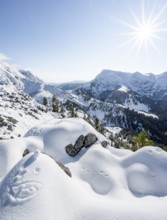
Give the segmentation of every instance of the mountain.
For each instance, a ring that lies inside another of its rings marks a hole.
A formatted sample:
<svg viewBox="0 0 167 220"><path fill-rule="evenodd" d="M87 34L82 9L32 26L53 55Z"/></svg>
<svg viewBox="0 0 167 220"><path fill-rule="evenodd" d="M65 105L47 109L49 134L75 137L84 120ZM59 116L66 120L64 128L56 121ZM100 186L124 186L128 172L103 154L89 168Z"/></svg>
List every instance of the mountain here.
<svg viewBox="0 0 167 220"><path fill-rule="evenodd" d="M80 104L86 107L86 112L92 117L98 117L101 122L106 126L117 126L127 130L130 130L135 133L140 131L144 129L151 135L154 141L160 144L167 145L167 135L166 137L167 126L167 72L160 75L135 73L127 73L108 70L103 70L95 79L90 82L86 84L81 85L78 89L75 89L72 93L76 95L80 101L80 102ZM79 100L75 100L78 104Z"/></svg>
<svg viewBox="0 0 167 220"><path fill-rule="evenodd" d="M9 96L14 88L15 96L18 96L22 93L28 96L34 104L36 106L43 104L44 97L47 101L47 109L43 110L41 114L44 115L46 110L52 119L52 113L53 107L52 99L55 97L56 101L53 108L59 113L54 117L68 117L76 115L83 117L85 114L92 118L92 123L97 117L105 127L121 127L124 137L129 130L133 136L144 129L148 132L154 141L161 146L167 145L167 138L166 134L167 128L167 72L159 75L135 73L127 73L108 70L104 70L91 81L89 82L74 82L57 85L53 84L47 84L40 79L31 72L24 70L18 70L11 65L3 62L1 62L0 70L1 78L0 82L2 86L1 87L6 90L9 86L13 86L6 95ZM4 93L0 92L4 102ZM31 110L31 104L27 104ZM42 105L39 109L45 107ZM13 105L16 105L15 100ZM1 119L1 124L4 119Z"/></svg>
<svg viewBox="0 0 167 220"><path fill-rule="evenodd" d="M151 98L155 100L167 100L167 72L164 73L159 75L149 74L142 74L138 72L132 73L121 72L108 70L104 70L91 82L92 92L93 92L97 95L103 92L104 91L108 90L110 91L118 89L119 87L124 86L142 96L147 96L145 97Z"/></svg>

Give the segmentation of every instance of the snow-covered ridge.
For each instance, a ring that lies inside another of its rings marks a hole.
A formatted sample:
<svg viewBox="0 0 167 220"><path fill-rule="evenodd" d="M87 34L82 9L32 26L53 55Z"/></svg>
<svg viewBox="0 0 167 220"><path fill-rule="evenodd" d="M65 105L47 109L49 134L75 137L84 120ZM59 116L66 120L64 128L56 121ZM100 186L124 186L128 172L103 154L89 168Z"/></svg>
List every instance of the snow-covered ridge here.
<svg viewBox="0 0 167 220"><path fill-rule="evenodd" d="M3 84L13 84L18 88L23 88L23 84L21 80L25 77L13 66L5 62L0 60L0 82L1 86Z"/></svg>

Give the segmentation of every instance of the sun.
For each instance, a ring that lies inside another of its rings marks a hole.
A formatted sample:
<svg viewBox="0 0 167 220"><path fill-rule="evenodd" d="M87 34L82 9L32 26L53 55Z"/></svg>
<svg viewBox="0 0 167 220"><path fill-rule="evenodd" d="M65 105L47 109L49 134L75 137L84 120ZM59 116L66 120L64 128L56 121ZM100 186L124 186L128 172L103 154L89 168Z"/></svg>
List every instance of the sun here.
<svg viewBox="0 0 167 220"><path fill-rule="evenodd" d="M162 40L161 33L166 32L167 32L167 30L164 26L165 20L161 17L164 13L164 9L166 9L167 8L167 4L162 7L159 11L156 11L156 5L151 9L150 10L150 14L146 15L144 5L144 1L142 1L141 10L141 16L137 17L137 15L133 12L135 11L131 11L132 18L131 23L125 22L123 21L122 23L129 28L129 32L124 35L128 36L128 40L123 43L122 45L131 44L132 48L137 48L138 53L143 47L144 46L147 50L150 46L157 50L158 52L158 48L156 44L157 40Z"/></svg>
<svg viewBox="0 0 167 220"><path fill-rule="evenodd" d="M137 29L135 35L136 33L136 38L137 38L142 41L149 41L149 39L150 39L154 36L153 34L155 30L154 29L151 25L147 24L146 24L139 26Z"/></svg>

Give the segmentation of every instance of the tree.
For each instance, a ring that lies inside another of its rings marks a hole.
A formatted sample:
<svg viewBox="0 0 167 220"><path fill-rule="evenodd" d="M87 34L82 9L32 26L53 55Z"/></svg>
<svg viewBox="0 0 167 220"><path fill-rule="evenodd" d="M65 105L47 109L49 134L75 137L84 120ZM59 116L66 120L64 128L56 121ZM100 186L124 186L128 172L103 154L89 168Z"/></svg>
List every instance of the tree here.
<svg viewBox="0 0 167 220"><path fill-rule="evenodd" d="M105 132L105 129L103 125L97 117L95 117L95 122L94 120L95 125L94 125L96 130L102 134L106 133Z"/></svg>
<svg viewBox="0 0 167 220"><path fill-rule="evenodd" d="M55 112L59 112L59 103L58 98L57 100L55 96L53 96L52 99L52 111Z"/></svg>
<svg viewBox="0 0 167 220"><path fill-rule="evenodd" d="M60 112L62 117L64 118L65 116L64 112L65 113L64 107L62 105Z"/></svg>
<svg viewBox="0 0 167 220"><path fill-rule="evenodd" d="M95 126L96 130L100 131L99 130L100 122L98 118L96 116L95 121Z"/></svg>
<svg viewBox="0 0 167 220"><path fill-rule="evenodd" d="M52 104L52 111L55 112L59 112L59 108L57 102L56 104Z"/></svg>
<svg viewBox="0 0 167 220"><path fill-rule="evenodd" d="M48 101L46 97L43 97L43 105L47 106L48 105Z"/></svg>
<svg viewBox="0 0 167 220"><path fill-rule="evenodd" d="M57 100L54 94L52 98L52 102L54 105Z"/></svg>
<svg viewBox="0 0 167 220"><path fill-rule="evenodd" d="M131 149L136 150L142 147L150 145L154 145L154 143L150 138L148 134L144 129L143 131L142 131L137 135L132 137L132 140L133 148Z"/></svg>

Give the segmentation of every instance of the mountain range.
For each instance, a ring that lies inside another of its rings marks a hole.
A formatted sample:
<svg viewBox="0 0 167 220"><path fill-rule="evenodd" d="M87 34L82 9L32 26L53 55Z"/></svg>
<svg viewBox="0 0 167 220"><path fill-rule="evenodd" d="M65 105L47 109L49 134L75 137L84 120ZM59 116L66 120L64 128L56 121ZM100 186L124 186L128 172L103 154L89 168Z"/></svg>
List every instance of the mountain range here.
<svg viewBox="0 0 167 220"><path fill-rule="evenodd" d="M147 131L155 142L161 145L167 145L167 139L166 133L167 129L167 72L159 75L149 74L142 74L138 72L132 73L121 72L109 70L104 70L96 76L96 78L89 82L77 82L58 84L47 84L29 71L16 69L15 67L8 63L0 61L0 84L1 112L5 109L10 109L10 111L6 110L0 117L1 128L2 127L6 128L1 133L1 139L4 134L12 135L12 132L17 125L16 121L20 121L24 114L29 115L23 118L31 117L35 123L41 122L42 118L49 117L50 120L53 117L61 118L60 110L56 115L52 113L52 99L54 95L59 104L59 109L63 107L67 111L70 104L75 110L81 117L85 114L94 119L98 118L105 127L120 127L125 133L131 131L134 135L144 129ZM11 125L9 130L4 121L8 122L11 115L16 124ZM44 97L48 100L48 107L42 105ZM26 125L25 129L16 135L22 135L26 130ZM17 109L12 115L10 112ZM27 123L31 121L28 118ZM14 115L18 113L18 117ZM66 114L67 118L70 114Z"/></svg>

